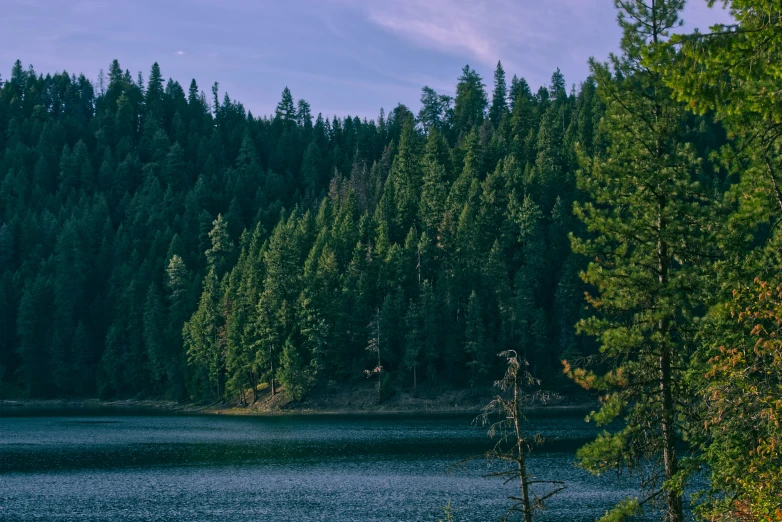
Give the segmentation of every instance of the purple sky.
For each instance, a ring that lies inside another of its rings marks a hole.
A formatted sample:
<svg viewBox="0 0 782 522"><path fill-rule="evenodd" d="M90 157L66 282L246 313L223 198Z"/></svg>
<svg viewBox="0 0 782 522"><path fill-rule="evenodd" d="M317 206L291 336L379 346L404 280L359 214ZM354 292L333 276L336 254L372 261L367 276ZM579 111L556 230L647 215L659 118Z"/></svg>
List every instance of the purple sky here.
<svg viewBox="0 0 782 522"><path fill-rule="evenodd" d="M400 102L417 109L421 86L427 85L442 93L453 94L457 76L466 62L478 70L490 86L495 62L501 59L509 79L514 73L527 79L534 89L547 83L556 66L561 69L569 85L581 82L588 73L587 59L592 56L602 59L617 48L619 37L612 0L103 0L5 0L0 25L0 73L7 78L14 60L33 65L38 72L82 72L92 79L115 58L135 75L140 70L146 79L152 62L158 61L165 77L177 79L186 88L193 77L207 94L213 81L257 115L272 113L286 84L296 98L307 98L315 112L375 118L380 107L390 109ZM687 29L697 27L704 30L713 23L730 21L722 9L708 9L705 0L690 0L684 14Z"/></svg>

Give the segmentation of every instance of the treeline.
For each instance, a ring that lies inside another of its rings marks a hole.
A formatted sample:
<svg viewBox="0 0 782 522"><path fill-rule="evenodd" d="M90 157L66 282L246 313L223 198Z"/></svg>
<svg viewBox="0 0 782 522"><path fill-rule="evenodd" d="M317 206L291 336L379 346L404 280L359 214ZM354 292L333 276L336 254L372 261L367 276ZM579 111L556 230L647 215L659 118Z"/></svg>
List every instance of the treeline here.
<svg viewBox="0 0 782 522"><path fill-rule="evenodd" d="M584 354L588 340L576 338L573 326L582 313L580 263L570 252L567 235L574 227L571 204L579 197L574 178L577 150L589 155L599 145L595 127L603 110L591 78L569 93L558 70L549 86L532 93L525 80L513 77L509 84L499 63L491 94L473 69L464 67L453 99L424 87L418 116L402 105L375 121L313 117L306 100L297 103L286 88L274 116L257 118L214 86L209 100L192 81L187 92L153 65L148 81L136 80L115 61L94 85L83 76L41 75L17 62L0 92L1 207L0 258L0 370L5 393L22 393L31 397L91 396L239 397L259 383L279 379L297 398L317 382L365 379L365 371L381 366L386 385L411 387L426 381L462 385L491 382L497 352L511 346L523 351L541 374L556 376L563 354ZM365 349L376 334L380 357Z"/></svg>

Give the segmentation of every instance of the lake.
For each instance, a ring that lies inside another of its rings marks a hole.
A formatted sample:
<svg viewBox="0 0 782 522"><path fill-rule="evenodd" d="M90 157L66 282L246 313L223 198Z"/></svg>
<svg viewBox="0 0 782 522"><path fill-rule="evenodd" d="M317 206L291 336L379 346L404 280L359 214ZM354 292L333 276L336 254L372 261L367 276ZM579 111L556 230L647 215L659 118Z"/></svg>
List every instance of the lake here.
<svg viewBox="0 0 782 522"><path fill-rule="evenodd" d="M472 417L448 415L302 416L265 417L193 416L106 416L0 417L0 520L129 520L436 521L443 517L442 507L450 500L457 521L497 521L504 513L514 488L502 485L502 479L483 477L492 470L483 459L462 462L488 449L485 429L471 425ZM533 453L529 467L538 478L564 480L568 488L548 501L548 507L537 520L572 522L594 520L619 499L635 493L628 481L612 476L594 477L574 466L574 449L594 436L597 428L583 421L583 414L556 413L530 417L531 428L542 433L548 442Z"/></svg>

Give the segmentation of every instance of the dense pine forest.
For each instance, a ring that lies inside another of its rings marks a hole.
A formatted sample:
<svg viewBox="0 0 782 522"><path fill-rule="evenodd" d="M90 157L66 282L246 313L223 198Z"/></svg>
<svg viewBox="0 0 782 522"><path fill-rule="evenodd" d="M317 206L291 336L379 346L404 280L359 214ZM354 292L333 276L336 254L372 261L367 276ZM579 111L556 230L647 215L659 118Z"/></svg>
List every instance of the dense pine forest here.
<svg viewBox="0 0 782 522"><path fill-rule="evenodd" d="M383 385L411 387L435 381L463 386L492 382L498 351L519 346L542 375L559 376L561 359L587 353L588 342L575 336L574 325L582 314L584 285L577 276L584 263L570 252L568 233L576 228L571 206L580 197L575 180L578 152L590 155L601 146L597 125L604 110L592 78L569 92L564 77L555 71L550 85L533 93L523 78L507 79L499 63L491 90L469 65L460 74L454 100L424 87L418 115L402 105L375 120L313 117L309 105L285 89L273 117L255 117L213 85L209 99L192 81L186 91L153 65L147 81L133 77L115 61L97 83L65 73L43 76L17 62L2 89L2 226L3 384L31 397L100 396L231 397L275 378L298 399L315 384L366 379L365 370L382 372ZM687 123L703 155L719 145L720 131L694 116ZM379 355L366 349L376 336Z"/></svg>
<svg viewBox="0 0 782 522"><path fill-rule="evenodd" d="M620 418L623 426L579 450L580 464L598 474L614 468L643 469L645 497L623 503L610 515L617 521L650 501L662 502L668 521L682 521L685 479L694 469L709 469L714 489L698 509L713 520L780 520L780 493L782 385L780 240L782 145L782 21L778 4L769 0L731 0L735 25L713 27L712 32L676 35L683 0L618 1L621 49L606 62L591 61L591 76L570 85L557 68L548 85L536 89L498 64L491 80L466 65L457 77L454 97L423 87L418 111L401 104L373 120L317 114L285 87L273 116L255 116L213 84L207 94L193 81L185 88L153 64L146 79L113 63L94 80L64 72L44 75L16 61L0 90L0 397L142 397L252 403L261 389L299 400L337 384L375 382L379 401L401 389L413 393L420 387L487 387L506 370L499 352L515 350L546 389L569 393L581 386L601 397L601 407L590 419L605 426Z"/></svg>

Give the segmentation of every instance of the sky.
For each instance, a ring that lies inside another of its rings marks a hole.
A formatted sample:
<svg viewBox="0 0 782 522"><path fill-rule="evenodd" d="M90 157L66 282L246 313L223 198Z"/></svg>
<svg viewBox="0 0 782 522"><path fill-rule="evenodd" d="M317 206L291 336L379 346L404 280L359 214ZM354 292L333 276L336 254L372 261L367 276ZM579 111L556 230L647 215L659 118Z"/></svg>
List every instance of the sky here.
<svg viewBox="0 0 782 522"><path fill-rule="evenodd" d="M620 35L612 0L19 0L5 0L0 24L0 75L6 79L16 58L43 74L61 71L85 75L93 81L115 58L136 77L140 70L146 79L152 64L158 62L165 77L179 81L186 90L192 77L206 93L217 80L222 95L226 92L258 116L272 113L286 85L295 97L309 101L315 114L376 118L382 106L388 111L400 102L417 109L423 85L452 96L461 70L465 63L478 70L490 90L496 61L501 60L509 80L513 74L526 78L534 90L549 83L552 72L559 67L569 85L580 83L589 73L587 61L592 56L604 61L618 46ZM685 31L731 20L725 10L708 8L705 0L690 0L683 14Z"/></svg>

